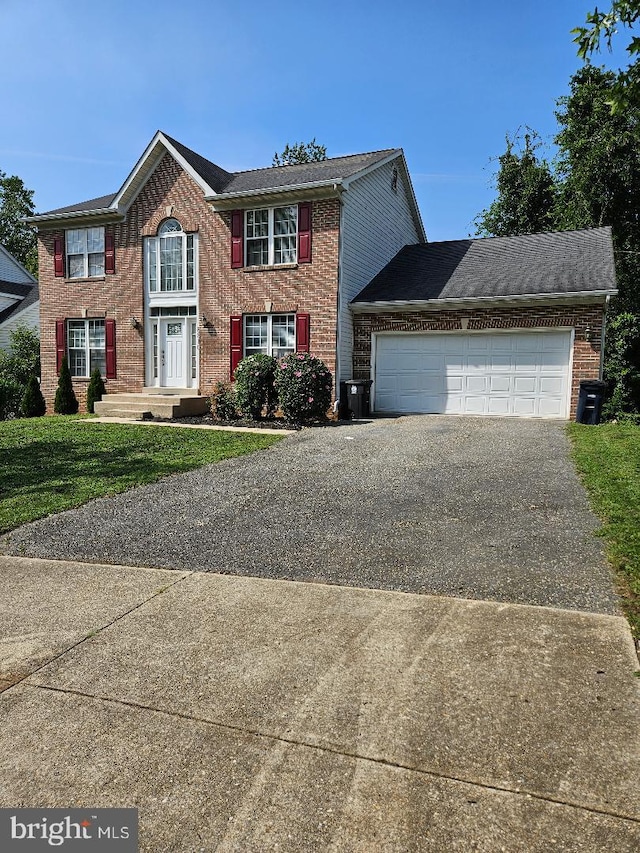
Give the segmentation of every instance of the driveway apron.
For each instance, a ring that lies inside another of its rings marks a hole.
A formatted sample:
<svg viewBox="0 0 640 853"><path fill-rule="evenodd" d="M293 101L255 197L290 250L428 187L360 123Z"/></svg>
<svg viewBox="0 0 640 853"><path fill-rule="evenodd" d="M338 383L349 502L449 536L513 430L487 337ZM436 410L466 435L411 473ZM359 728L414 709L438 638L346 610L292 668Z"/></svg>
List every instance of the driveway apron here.
<svg viewBox="0 0 640 853"><path fill-rule="evenodd" d="M600 541L593 535L598 527L569 458L569 443L563 422L416 416L304 430L265 451L182 474L27 525L6 537L3 553L36 557L77 560L288 579L616 613L617 603Z"/></svg>

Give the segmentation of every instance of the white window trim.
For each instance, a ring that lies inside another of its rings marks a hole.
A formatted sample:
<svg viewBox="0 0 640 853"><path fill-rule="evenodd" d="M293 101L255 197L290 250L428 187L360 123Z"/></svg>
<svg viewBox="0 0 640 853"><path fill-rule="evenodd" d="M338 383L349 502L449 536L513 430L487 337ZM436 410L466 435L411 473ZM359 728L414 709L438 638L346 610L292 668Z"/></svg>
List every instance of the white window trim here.
<svg viewBox="0 0 640 853"><path fill-rule="evenodd" d="M246 343L247 335L247 319L250 317L267 317L267 346L266 355L273 355L273 316L293 318L293 348L287 352L297 352L296 327L296 314L293 312L280 312L272 314L258 313L247 314L243 316L243 357L247 357L247 347ZM256 354L259 352L265 352L261 349L252 348L250 355ZM285 349L280 347L276 347L276 349Z"/></svg>
<svg viewBox="0 0 640 853"><path fill-rule="evenodd" d="M144 275L146 292L150 299L179 298L183 300L189 296L196 296L198 289L198 273L199 269L198 252L198 232L187 232L183 231L170 232L165 236L157 235L145 238L144 264L145 268ZM160 241L167 237L180 237L182 241L182 278L183 288L176 290L161 290ZM193 237L193 289L187 289L187 237ZM151 256L152 250L155 254L156 272L156 278L157 290L151 290L150 272L151 268Z"/></svg>
<svg viewBox="0 0 640 853"><path fill-rule="evenodd" d="M66 339L66 345L65 349L72 378L84 379L90 378L91 372L91 355L90 336L89 329L90 323L102 323L103 327L104 345L104 368L101 372L104 379L106 374L106 323L104 319L100 318L70 318L66 320L66 327L65 331ZM84 343L85 363L87 371L83 374L76 374L72 372L71 350L79 350L80 347L70 347L70 333L69 335L70 324L80 324L84 324Z"/></svg>
<svg viewBox="0 0 640 853"><path fill-rule="evenodd" d="M277 205L277 206L266 208L249 208L244 211L244 254L245 262L247 267L263 265L253 265L249 263L248 245L249 241L264 239L264 237L247 237L248 230L247 223L248 214L268 210L268 232L267 236L268 254L267 266L285 266L298 263L298 242L299 226L297 205ZM275 209L280 209L292 206L296 211L296 229L294 233L290 235L275 235L274 220ZM276 263L275 258L275 240L276 236L290 236L295 238L295 260L290 260L282 262Z"/></svg>
<svg viewBox="0 0 640 853"><path fill-rule="evenodd" d="M105 230L104 226L89 226L91 227L68 229L65 230L65 266L67 278L103 278L105 274L106 257L105 254ZM70 273L70 257L79 257L81 253L77 252L69 252L68 243L68 237L71 231L84 232L83 266L83 271L81 275L73 277ZM102 252L89 252L87 239L88 231L95 228L101 230L102 234ZM94 255L102 254L102 272L95 275L89 275L89 254Z"/></svg>

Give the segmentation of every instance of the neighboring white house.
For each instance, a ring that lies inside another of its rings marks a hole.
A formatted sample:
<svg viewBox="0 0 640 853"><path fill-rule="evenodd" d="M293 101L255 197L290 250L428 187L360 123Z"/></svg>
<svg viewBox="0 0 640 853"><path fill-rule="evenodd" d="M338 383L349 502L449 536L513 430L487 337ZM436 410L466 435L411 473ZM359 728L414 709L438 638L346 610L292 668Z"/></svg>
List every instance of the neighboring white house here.
<svg viewBox="0 0 640 853"><path fill-rule="evenodd" d="M8 349L11 333L20 323L39 330L39 301L38 282L19 261L14 258L5 248L0 245L0 349Z"/></svg>

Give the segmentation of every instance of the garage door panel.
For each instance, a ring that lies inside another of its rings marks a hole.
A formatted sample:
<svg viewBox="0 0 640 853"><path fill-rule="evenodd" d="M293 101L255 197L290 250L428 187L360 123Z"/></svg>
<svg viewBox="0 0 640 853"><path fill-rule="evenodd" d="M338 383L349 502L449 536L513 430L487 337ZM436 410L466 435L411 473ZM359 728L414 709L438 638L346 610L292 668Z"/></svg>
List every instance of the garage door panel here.
<svg viewBox="0 0 640 853"><path fill-rule="evenodd" d="M543 417L566 417L570 384L569 372L571 336L568 331L539 332L391 334L377 337L374 409L380 412L411 412Z"/></svg>

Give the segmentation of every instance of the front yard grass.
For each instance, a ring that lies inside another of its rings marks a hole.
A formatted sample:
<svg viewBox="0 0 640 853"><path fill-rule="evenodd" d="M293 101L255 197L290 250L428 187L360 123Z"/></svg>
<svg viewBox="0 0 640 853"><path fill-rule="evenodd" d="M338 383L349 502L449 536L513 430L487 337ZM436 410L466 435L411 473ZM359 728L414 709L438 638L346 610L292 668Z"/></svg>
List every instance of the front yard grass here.
<svg viewBox="0 0 640 853"><path fill-rule="evenodd" d="M27 522L80 505L94 498L119 493L136 486L152 482L170 474L187 471L211 463L266 448L280 440L282 436L150 426L80 423L74 418L52 416L0 422L0 535Z"/></svg>
<svg viewBox="0 0 640 853"><path fill-rule="evenodd" d="M621 424L604 424L597 427L571 424L569 428L573 444L574 459L595 511L604 523L601 533L606 542L608 556L617 574L619 591L624 609L636 638L640 638L640 426Z"/></svg>

